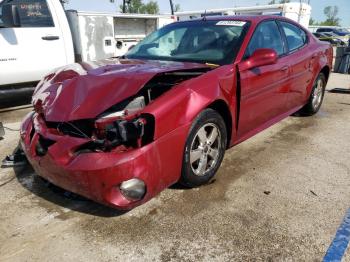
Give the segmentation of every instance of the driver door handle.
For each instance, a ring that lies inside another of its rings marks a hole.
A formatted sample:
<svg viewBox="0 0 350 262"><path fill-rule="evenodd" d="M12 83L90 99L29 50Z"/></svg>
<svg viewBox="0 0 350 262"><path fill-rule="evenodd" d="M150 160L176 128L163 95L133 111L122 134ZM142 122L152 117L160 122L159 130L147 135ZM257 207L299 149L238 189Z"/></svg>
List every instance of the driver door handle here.
<svg viewBox="0 0 350 262"><path fill-rule="evenodd" d="M59 36L53 36L47 35L49 36L43 36L42 39L48 41L50 41L59 40Z"/></svg>

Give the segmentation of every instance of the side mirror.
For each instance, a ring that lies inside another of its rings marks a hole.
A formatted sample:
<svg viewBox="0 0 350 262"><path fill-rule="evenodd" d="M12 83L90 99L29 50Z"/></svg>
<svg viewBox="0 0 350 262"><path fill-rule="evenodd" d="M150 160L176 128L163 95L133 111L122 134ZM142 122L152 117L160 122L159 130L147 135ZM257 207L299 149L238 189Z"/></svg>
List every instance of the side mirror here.
<svg viewBox="0 0 350 262"><path fill-rule="evenodd" d="M278 55L275 50L266 48L260 48L262 49L257 49L248 59L240 63L239 66L240 71L243 71L251 69L262 66L267 65L275 64L277 62L278 56Z"/></svg>
<svg viewBox="0 0 350 262"><path fill-rule="evenodd" d="M5 4L2 8L2 14L1 18L3 22L2 26L7 27L20 27L20 20L18 8L16 5L9 4Z"/></svg>

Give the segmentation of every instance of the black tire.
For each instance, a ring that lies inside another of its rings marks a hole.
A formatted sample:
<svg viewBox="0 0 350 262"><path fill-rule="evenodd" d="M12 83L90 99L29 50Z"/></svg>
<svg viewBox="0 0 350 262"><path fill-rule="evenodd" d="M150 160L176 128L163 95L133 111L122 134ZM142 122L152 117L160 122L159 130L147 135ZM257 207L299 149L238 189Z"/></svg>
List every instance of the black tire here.
<svg viewBox="0 0 350 262"><path fill-rule="evenodd" d="M216 173L222 162L226 148L227 142L227 132L225 122L219 113L212 109L205 109L197 116L192 125L185 145L183 160L181 177L179 183L187 187L197 187L207 183L211 180ZM191 163L198 155L192 152L200 152L201 157L197 160ZM202 143L203 139L203 134L206 134L205 139L206 143ZM214 142L215 133L215 129L217 134L217 138ZM206 172L199 172L204 170L205 167ZM192 153L192 159L190 158Z"/></svg>
<svg viewBox="0 0 350 262"><path fill-rule="evenodd" d="M316 79L313 86L309 99L307 103L298 113L299 114L303 116L311 116L317 113L321 107L324 97L326 85L327 84L326 79L323 73L320 73ZM314 102L315 96L317 95L317 91L318 83L321 82L322 84L322 91L320 101L319 101L316 106Z"/></svg>

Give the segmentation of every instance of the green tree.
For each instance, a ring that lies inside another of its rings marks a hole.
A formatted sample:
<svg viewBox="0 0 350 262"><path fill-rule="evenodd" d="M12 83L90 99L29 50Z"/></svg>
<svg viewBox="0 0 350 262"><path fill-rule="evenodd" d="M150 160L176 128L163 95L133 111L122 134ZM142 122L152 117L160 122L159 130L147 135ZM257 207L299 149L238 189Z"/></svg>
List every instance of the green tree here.
<svg viewBox="0 0 350 262"><path fill-rule="evenodd" d="M338 14L339 10L337 6L328 6L324 8L324 14L325 14L327 18L326 21L322 22L321 25L328 26L339 26L340 24L340 19L338 16Z"/></svg>
<svg viewBox="0 0 350 262"><path fill-rule="evenodd" d="M180 4L175 4L174 8L174 12L177 12L181 11L181 8Z"/></svg>
<svg viewBox="0 0 350 262"><path fill-rule="evenodd" d="M276 4L276 0L271 0L268 4L270 5L275 4Z"/></svg>
<svg viewBox="0 0 350 262"><path fill-rule="evenodd" d="M155 1L151 1L146 4L142 4L144 5L141 8L141 12L139 13L152 14L159 14L159 7L157 2Z"/></svg>
<svg viewBox="0 0 350 262"><path fill-rule="evenodd" d="M279 3L282 4L286 3L290 3L290 0L280 0Z"/></svg>
<svg viewBox="0 0 350 262"><path fill-rule="evenodd" d="M159 12L159 7L157 2L155 1L151 1L146 4L143 3L142 0L127 0L126 3L126 13L137 13L154 14L158 14ZM120 9L122 10L122 5L120 5Z"/></svg>
<svg viewBox="0 0 350 262"><path fill-rule="evenodd" d="M310 26L315 25L313 26L319 25L319 23L311 17L309 23L309 25L312 25Z"/></svg>

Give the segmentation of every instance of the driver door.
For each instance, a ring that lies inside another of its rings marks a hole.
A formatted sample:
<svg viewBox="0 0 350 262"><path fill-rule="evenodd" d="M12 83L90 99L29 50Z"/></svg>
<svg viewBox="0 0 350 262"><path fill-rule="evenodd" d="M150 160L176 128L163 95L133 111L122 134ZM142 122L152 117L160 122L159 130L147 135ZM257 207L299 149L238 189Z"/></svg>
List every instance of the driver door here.
<svg viewBox="0 0 350 262"><path fill-rule="evenodd" d="M263 129L274 122L274 119L287 111L286 105L288 92L289 76L289 68L287 59L284 55L286 51L284 42L277 24L274 20L270 20L262 22L258 25L251 39L246 51L245 58L250 57L256 49L267 48L274 49L280 57L276 64L262 66L240 72L241 90L241 96L240 113L238 129L238 138L246 138Z"/></svg>

